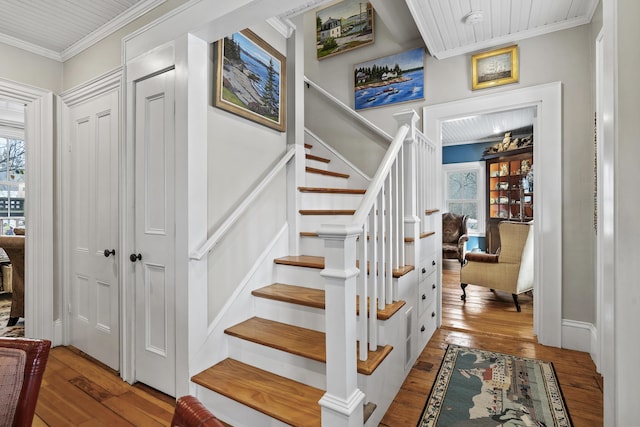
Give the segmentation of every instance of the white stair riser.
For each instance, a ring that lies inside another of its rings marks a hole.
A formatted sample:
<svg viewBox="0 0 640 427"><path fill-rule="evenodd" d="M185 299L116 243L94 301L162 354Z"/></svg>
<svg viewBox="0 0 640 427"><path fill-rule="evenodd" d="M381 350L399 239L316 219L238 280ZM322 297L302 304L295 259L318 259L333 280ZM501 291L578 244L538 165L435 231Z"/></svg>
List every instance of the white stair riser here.
<svg viewBox="0 0 640 427"><path fill-rule="evenodd" d="M332 210L339 209L351 209L355 210L359 207L363 197L362 195L343 194L323 193L317 193L301 192L300 197L300 206L304 209L328 209Z"/></svg>
<svg viewBox="0 0 640 427"><path fill-rule="evenodd" d="M238 338L229 336L229 357L250 365L299 382L321 389L326 389L326 367L325 363L316 361L245 340Z"/></svg>
<svg viewBox="0 0 640 427"><path fill-rule="evenodd" d="M195 385L196 389L196 397L221 420L235 427L252 427L256 426L273 427L288 427L288 425L279 421L251 408L201 386Z"/></svg>
<svg viewBox="0 0 640 427"><path fill-rule="evenodd" d="M325 282L323 277L320 275L321 269L309 268L285 265L277 264L275 270L275 275L274 279L276 282L300 286L304 286L316 289L324 289Z"/></svg>
<svg viewBox="0 0 640 427"><path fill-rule="evenodd" d="M347 179L345 178L326 175L319 174L315 173L305 173L305 186L315 187L336 188L345 188L347 183Z"/></svg>
<svg viewBox="0 0 640 427"><path fill-rule="evenodd" d="M258 317L322 332L325 332L325 311L321 309L268 299L259 297L255 297L255 315Z"/></svg>
<svg viewBox="0 0 640 427"><path fill-rule="evenodd" d="M311 167L317 169L325 170L329 170L329 163L312 159L307 158L305 162L306 166Z"/></svg>
<svg viewBox="0 0 640 427"><path fill-rule="evenodd" d="M304 236L300 236L300 252L301 254L317 256L324 256L324 240L318 237Z"/></svg>
<svg viewBox="0 0 640 427"><path fill-rule="evenodd" d="M352 219L354 215L301 215L300 222L301 230L306 231L313 232L317 232L322 224L336 224L349 223Z"/></svg>

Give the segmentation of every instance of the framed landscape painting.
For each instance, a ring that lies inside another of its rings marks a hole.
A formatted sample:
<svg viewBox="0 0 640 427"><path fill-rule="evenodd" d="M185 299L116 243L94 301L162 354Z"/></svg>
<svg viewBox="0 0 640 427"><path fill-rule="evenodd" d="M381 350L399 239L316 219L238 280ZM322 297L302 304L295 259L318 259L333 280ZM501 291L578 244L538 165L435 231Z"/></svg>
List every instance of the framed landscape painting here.
<svg viewBox="0 0 640 427"><path fill-rule="evenodd" d="M519 72L518 49L517 45L511 46L483 53L472 55L472 90L480 89L512 83L519 82Z"/></svg>
<svg viewBox="0 0 640 427"><path fill-rule="evenodd" d="M404 52L354 65L354 106L355 110L391 105L397 103L414 101L424 99L424 48L417 48Z"/></svg>
<svg viewBox="0 0 640 427"><path fill-rule="evenodd" d="M285 131L285 115L286 63L285 57L250 30L246 29L227 37L216 43L215 65L216 69L214 99L214 106L277 130L281 132Z"/></svg>
<svg viewBox="0 0 640 427"><path fill-rule="evenodd" d="M316 12L316 36L317 58L321 59L374 43L374 11L369 1L345 0L322 9Z"/></svg>

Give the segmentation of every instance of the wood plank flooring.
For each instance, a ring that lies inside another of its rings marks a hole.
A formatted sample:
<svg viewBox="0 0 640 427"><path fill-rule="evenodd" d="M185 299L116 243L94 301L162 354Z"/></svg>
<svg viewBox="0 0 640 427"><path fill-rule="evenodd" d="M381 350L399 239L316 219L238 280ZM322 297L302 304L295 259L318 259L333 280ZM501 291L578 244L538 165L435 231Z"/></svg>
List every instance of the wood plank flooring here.
<svg viewBox="0 0 640 427"><path fill-rule="evenodd" d="M543 346L536 343L532 328L533 298L527 296L521 297L522 313L517 313L510 295L492 292L483 288L468 286L466 302L461 302L458 271L443 270L443 326L435 333L413 368L379 426L394 427L416 426L448 344L455 344L536 358L553 362L571 416L575 427L589 427L602 426L602 382L588 354ZM115 372L85 357L76 350L57 346L51 352L45 373L33 426L169 426L174 409L174 399L142 385L130 385L122 381Z"/></svg>

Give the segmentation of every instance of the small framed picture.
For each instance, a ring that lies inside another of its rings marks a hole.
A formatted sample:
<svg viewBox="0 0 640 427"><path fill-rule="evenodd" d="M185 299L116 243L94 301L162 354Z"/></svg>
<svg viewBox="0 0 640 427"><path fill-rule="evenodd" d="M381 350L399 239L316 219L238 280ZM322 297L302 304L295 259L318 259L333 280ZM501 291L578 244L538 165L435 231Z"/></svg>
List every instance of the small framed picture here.
<svg viewBox="0 0 640 427"><path fill-rule="evenodd" d="M245 29L217 42L215 60L216 73L214 85L214 106L282 132L285 132L285 103L286 63L285 57L250 30Z"/></svg>
<svg viewBox="0 0 640 427"><path fill-rule="evenodd" d="M316 11L316 43L317 59L322 59L374 43L374 10L369 2L358 0L345 0Z"/></svg>
<svg viewBox="0 0 640 427"><path fill-rule="evenodd" d="M518 48L517 44L512 46L472 55L472 90L482 89L507 84L519 82L519 69Z"/></svg>

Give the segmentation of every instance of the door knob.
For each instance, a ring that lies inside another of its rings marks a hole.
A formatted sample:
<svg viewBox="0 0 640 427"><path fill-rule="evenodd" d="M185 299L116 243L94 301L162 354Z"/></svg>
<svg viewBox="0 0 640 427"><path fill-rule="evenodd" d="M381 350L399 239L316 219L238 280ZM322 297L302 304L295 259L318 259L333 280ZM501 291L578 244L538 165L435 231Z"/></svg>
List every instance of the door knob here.
<svg viewBox="0 0 640 427"><path fill-rule="evenodd" d="M109 250L110 249L105 249L104 252L103 251L105 257L109 257L110 255L114 255L115 257L115 249Z"/></svg>
<svg viewBox="0 0 640 427"><path fill-rule="evenodd" d="M140 253L136 254L131 254L129 258L131 262L135 262L142 259L142 257Z"/></svg>

